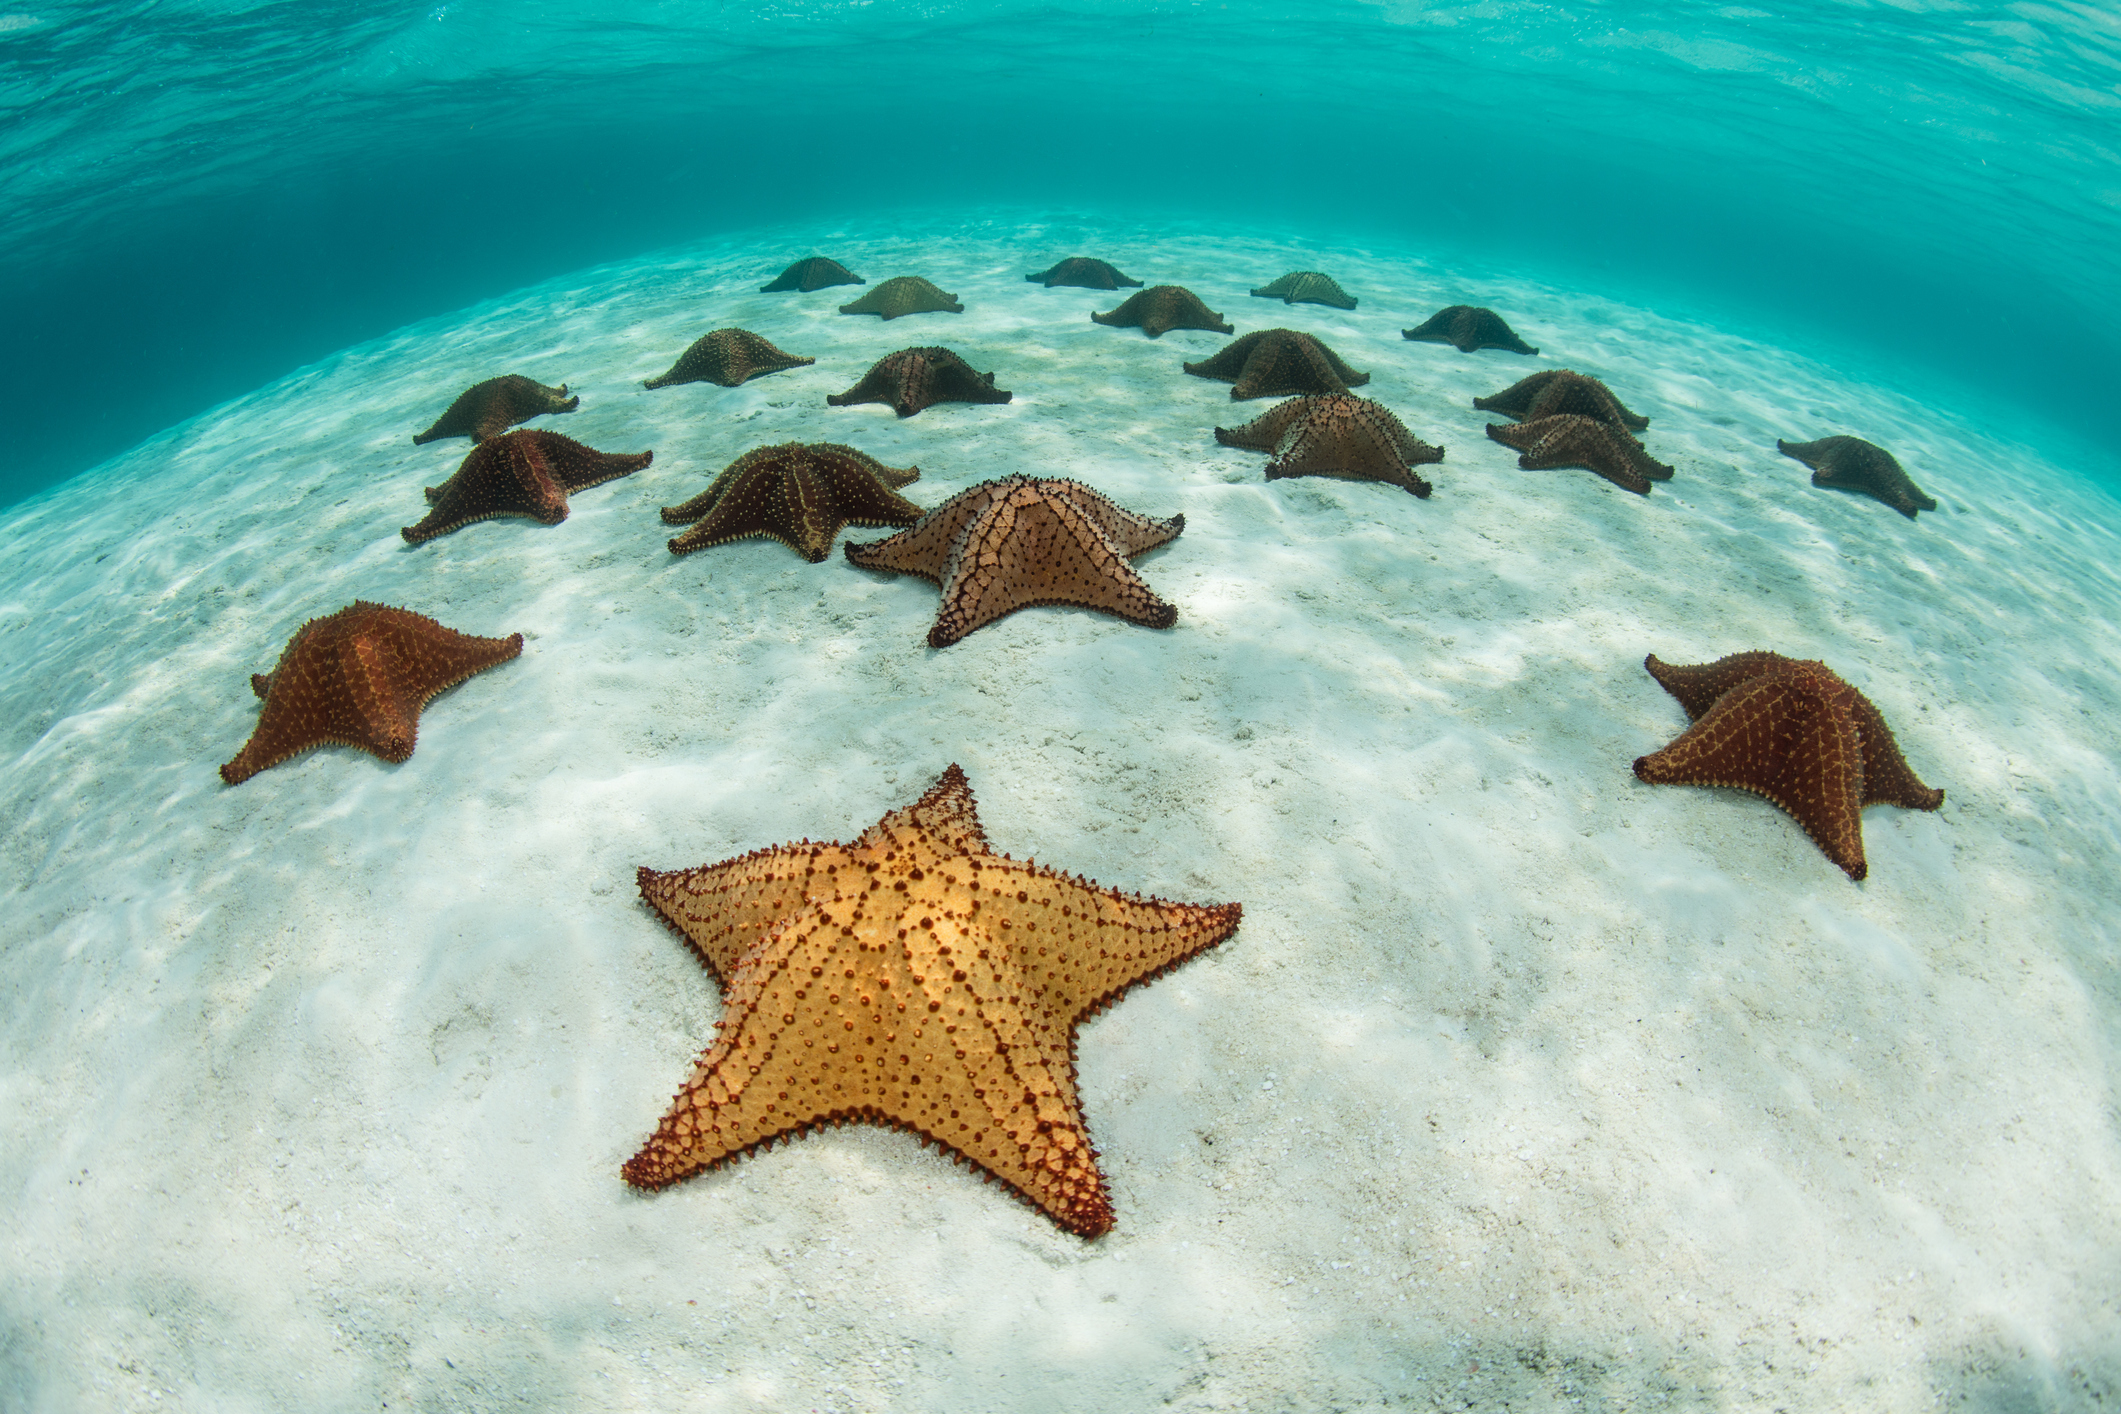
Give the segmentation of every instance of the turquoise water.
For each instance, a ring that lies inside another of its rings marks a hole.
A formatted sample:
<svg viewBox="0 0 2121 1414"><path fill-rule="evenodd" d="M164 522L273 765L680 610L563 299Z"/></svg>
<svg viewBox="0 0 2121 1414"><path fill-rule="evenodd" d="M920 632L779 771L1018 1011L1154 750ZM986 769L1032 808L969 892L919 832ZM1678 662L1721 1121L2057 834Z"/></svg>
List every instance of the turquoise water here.
<svg viewBox="0 0 2121 1414"><path fill-rule="evenodd" d="M1778 8L1484 3L735 5L150 3L25 4L0 13L1 368L15 427L0 496L11 501L81 470L166 426L348 344L570 269L716 233L816 216L890 226L896 213L995 203L1136 219L1227 219L1323 242L1386 242L1712 321L1954 407L2111 479L2121 471L2092 441L2121 352L2109 313L2121 305L2120 20L2097 5L1821 4Z"/></svg>

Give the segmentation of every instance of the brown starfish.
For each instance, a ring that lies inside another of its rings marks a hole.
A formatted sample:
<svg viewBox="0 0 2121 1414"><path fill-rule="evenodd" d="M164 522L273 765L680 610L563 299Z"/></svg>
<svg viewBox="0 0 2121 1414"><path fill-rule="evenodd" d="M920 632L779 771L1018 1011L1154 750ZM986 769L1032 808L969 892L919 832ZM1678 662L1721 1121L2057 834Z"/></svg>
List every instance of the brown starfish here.
<svg viewBox="0 0 2121 1414"><path fill-rule="evenodd" d="M425 495L433 509L420 523L400 530L406 542L417 544L483 519L521 515L554 526L569 515L567 495L640 470L652 462L653 451L636 454L601 453L560 434L539 430L519 430L479 444L442 486L426 488Z"/></svg>
<svg viewBox="0 0 2121 1414"><path fill-rule="evenodd" d="M1519 465L1525 469L1581 467L1592 471L1624 489L1643 495L1650 494L1651 482L1671 479L1674 468L1651 459L1643 445L1625 429L1579 414L1558 414L1517 425L1487 424L1487 436L1520 452Z"/></svg>
<svg viewBox="0 0 2121 1414"><path fill-rule="evenodd" d="M1936 511L1938 503L1921 490L1889 452L1863 439L1842 435L1801 444L1777 440L1777 450L1814 468L1812 485L1871 495L1913 520L1919 511Z"/></svg>
<svg viewBox="0 0 2121 1414"><path fill-rule="evenodd" d="M726 387L736 387L756 376L814 364L815 358L790 355L755 333L737 328L714 330L692 343L666 374L644 382L644 388L654 389L694 382L710 382Z"/></svg>
<svg viewBox="0 0 2121 1414"><path fill-rule="evenodd" d="M1575 414L1589 417L1636 432L1647 428L1651 420L1628 410L1601 380L1566 369L1540 371L1530 375L1497 394L1473 399L1475 409L1497 412L1527 422L1555 414Z"/></svg>
<svg viewBox="0 0 2121 1414"><path fill-rule="evenodd" d="M1354 371L1331 349L1311 335L1286 329L1270 329L1241 336L1205 361L1184 363L1185 373L1234 383L1229 396L1234 400L1312 393L1342 393L1371 381L1368 373Z"/></svg>
<svg viewBox="0 0 2121 1414"><path fill-rule="evenodd" d="M1072 257L1060 261L1044 272L1026 275L1027 282L1040 283L1048 287L1069 286L1113 291L1121 286L1140 287L1142 282L1128 277L1103 260L1083 257Z"/></svg>
<svg viewBox="0 0 2121 1414"><path fill-rule="evenodd" d="M432 426L412 438L416 446L447 437L466 436L479 443L503 433L507 428L536 416L574 411L579 403L579 396L570 397L565 384L550 388L520 374L483 380L462 392Z"/></svg>
<svg viewBox="0 0 2121 1414"><path fill-rule="evenodd" d="M1760 794L1793 816L1828 857L1858 882L1868 874L1861 833L1861 807L1880 802L1928 812L1940 808L1945 792L1925 786L1908 767L1882 715L1868 699L1817 660L1791 660L1775 653L1757 651L1732 655L1704 665L1678 666L1647 655L1644 667L1679 701L1693 725L1661 751L1635 760L1634 773L1645 782L1733 787Z"/></svg>
<svg viewBox="0 0 2121 1414"><path fill-rule="evenodd" d="M1287 304L1305 301L1353 311L1359 302L1346 294L1331 277L1320 271L1290 272L1267 285L1250 291L1253 297L1280 298Z"/></svg>
<svg viewBox="0 0 2121 1414"><path fill-rule="evenodd" d="M1141 327L1148 337L1157 338L1172 328L1195 329L1230 334L1235 330L1220 314L1210 311L1196 294L1181 286L1161 285L1148 288L1128 298L1111 312L1090 314L1093 322L1112 327Z"/></svg>
<svg viewBox="0 0 2121 1414"><path fill-rule="evenodd" d="M658 1189L823 1126L860 1123L907 1131L996 1181L1070 1232L1089 1238L1110 1230L1113 1210L1084 1118L1074 1056L1079 1025L1130 990L1228 938L1241 922L1240 904L1201 906L1127 894L991 851L964 774L954 763L913 806L888 813L852 843L788 843L689 871L637 871L643 902L686 942L724 994L723 1020L651 1138L621 1172L632 1186Z"/></svg>
<svg viewBox="0 0 2121 1414"><path fill-rule="evenodd" d="M889 403L900 418L910 417L938 402L1005 404L1011 401L1012 392L994 388L995 373L978 374L958 354L942 346L903 348L877 361L858 383L843 394L826 396L828 406L850 406L869 403Z"/></svg>
<svg viewBox="0 0 2121 1414"><path fill-rule="evenodd" d="M791 443L752 449L730 464L703 493L677 506L662 508L661 517L666 524L692 524L692 529L667 542L676 556L749 536L764 536L780 540L814 563L824 561L838 532L845 526L908 526L919 520L923 509L895 493L919 477L919 468L895 469L849 446Z"/></svg>
<svg viewBox="0 0 2121 1414"><path fill-rule="evenodd" d="M1179 535L1185 517L1157 520L1121 509L1100 494L1074 481L1013 476L976 485L927 513L913 527L883 541L844 546L848 560L864 568L916 574L940 585L943 599L927 642L938 650L1018 609L1043 605L1071 605L1100 610L1150 627L1167 628L1176 622L1177 610L1152 591L1126 561Z"/></svg>
<svg viewBox="0 0 2121 1414"><path fill-rule="evenodd" d="M839 306L839 313L853 315L875 313L886 321L906 315L929 312L962 312L964 307L953 294L946 293L924 278L908 276L888 278L855 302Z"/></svg>
<svg viewBox="0 0 2121 1414"><path fill-rule="evenodd" d="M1215 438L1223 445L1273 452L1265 474L1268 480L1307 475L1324 475L1387 482L1424 499L1432 493L1431 484L1411 471L1411 466L1443 461L1445 449L1421 442L1392 412L1378 403L1348 394L1303 395L1278 405L1253 421L1237 429L1215 428Z"/></svg>
<svg viewBox="0 0 2121 1414"><path fill-rule="evenodd" d="M812 256L794 262L769 284L761 287L761 292L784 292L797 291L806 293L830 286L848 284L863 284L867 282L837 262L821 256Z"/></svg>
<svg viewBox="0 0 2121 1414"><path fill-rule="evenodd" d="M1443 309L1415 328L1402 331L1404 340L1448 343L1466 354L1485 348L1497 348L1525 355L1536 355L1540 351L1520 338L1498 314L1484 307L1454 305Z"/></svg>
<svg viewBox="0 0 2121 1414"><path fill-rule="evenodd" d="M408 759L414 750L418 715L432 697L468 677L519 655L524 640L519 632L500 639L465 635L408 610L358 600L335 614L306 622L292 637L271 673L251 676L252 689L263 704L255 731L238 755L219 769L230 786L316 746L331 743L355 746L394 764Z"/></svg>

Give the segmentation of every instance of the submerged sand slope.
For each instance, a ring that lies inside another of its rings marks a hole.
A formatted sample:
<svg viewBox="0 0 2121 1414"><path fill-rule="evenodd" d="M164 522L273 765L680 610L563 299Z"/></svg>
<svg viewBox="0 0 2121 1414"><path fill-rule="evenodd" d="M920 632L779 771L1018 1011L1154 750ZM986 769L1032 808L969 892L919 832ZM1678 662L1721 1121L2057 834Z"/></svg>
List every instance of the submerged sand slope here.
<svg viewBox="0 0 2121 1414"><path fill-rule="evenodd" d="M779 233L589 272L356 349L210 414L7 516L0 528L0 955L10 1004L0 1038L0 1387L14 1404L333 1408L418 1403L723 1409L1363 1407L1438 1397L1521 1407L1929 1407L1945 1396L2085 1402L2121 1382L2113 1059L2121 597L2111 497L2023 447L1790 354L1521 279L1466 282L1411 255L1009 218L987 227ZM1081 1083L1119 1226L1087 1245L897 1135L847 1129L642 1198L616 1177L711 1034L713 989L633 897L634 866L684 867L801 836L849 838L956 760L968 770L995 846L1132 890L1246 905L1240 934L1084 1029ZM750 541L674 560L657 517L752 445L836 440L921 471L921 505L1011 471L1066 473L1186 532L1136 565L1181 616L1164 634L1075 610L1028 611L931 653L935 588ZM1851 886L1779 811L1750 797L1640 785L1628 763L1677 734L1684 716L1639 666L1758 647L1825 659L1881 707L1942 812L1868 811L1869 883ZM1079 248L1200 294L1239 326L1310 330L1374 380L1363 389L1448 453L1427 503L1386 486L1262 478L1260 456L1215 446L1228 388L1178 372L1226 339L1095 327L1107 293L1026 286L1021 272ZM248 686L301 621L360 597L404 604L470 633L525 632L523 656L436 699L405 766L326 749L226 789L215 774L257 718ZM459 387L503 370L569 383L583 404L553 426L602 450L656 449L652 468L577 496L563 526L487 522L412 550L396 534L463 452L408 443ZM1541 365L1595 373L1654 421L1645 438L1679 475L1642 500L1582 472L1521 472L1469 404ZM924 273L967 309L878 325L757 284L813 245L873 273ZM823 398L908 343L944 343L1016 393L1011 405L828 409ZM1814 490L1773 439L1850 430L1890 447L1945 508L1913 525L1876 502ZM700 332L743 326L819 363L735 388L639 389ZM1477 294L1544 349L1539 361L1404 343L1399 329ZM1330 268L1361 309L1246 304L1261 271Z"/></svg>

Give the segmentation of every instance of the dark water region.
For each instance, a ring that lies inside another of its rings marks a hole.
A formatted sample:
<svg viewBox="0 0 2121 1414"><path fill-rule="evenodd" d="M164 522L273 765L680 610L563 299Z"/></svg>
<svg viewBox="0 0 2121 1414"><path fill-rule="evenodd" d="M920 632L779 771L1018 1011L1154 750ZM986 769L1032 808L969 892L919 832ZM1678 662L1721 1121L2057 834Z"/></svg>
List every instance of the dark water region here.
<svg viewBox="0 0 2121 1414"><path fill-rule="evenodd" d="M0 13L0 209L0 370L15 410L0 499L19 500L209 406L363 338L581 266L762 225L805 222L888 236L898 212L1214 223L1542 278L1734 328L1979 416L2121 486L2121 463L2091 443L2121 348L2107 313L2121 305L2116 25L2088 6L1980 10L1816 5L1776 13L1648 5L1048 6L878 4L732 7L273 4L236 9L147 3ZM1028 270L1063 252L1025 250Z"/></svg>

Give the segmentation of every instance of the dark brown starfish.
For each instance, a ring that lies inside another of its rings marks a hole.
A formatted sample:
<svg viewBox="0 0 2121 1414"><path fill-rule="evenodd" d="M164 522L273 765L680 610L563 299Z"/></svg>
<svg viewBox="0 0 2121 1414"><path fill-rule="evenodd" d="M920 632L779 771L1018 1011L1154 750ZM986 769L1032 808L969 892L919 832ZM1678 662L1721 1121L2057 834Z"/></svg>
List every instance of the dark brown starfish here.
<svg viewBox="0 0 2121 1414"><path fill-rule="evenodd" d="M1777 450L1814 468L1812 485L1871 495L1913 520L1919 511L1936 511L1938 503L1919 488L1891 454L1864 439L1842 435L1805 443L1777 441Z"/></svg>
<svg viewBox="0 0 2121 1414"><path fill-rule="evenodd" d="M1359 302L1346 294L1331 277L1321 272L1305 271L1286 274L1264 287L1250 290L1253 297L1280 298L1286 303L1310 302L1353 311Z"/></svg>
<svg viewBox="0 0 2121 1414"><path fill-rule="evenodd" d="M1210 311L1195 293L1181 286L1161 285L1148 288L1128 298L1111 312L1090 314L1093 322L1111 327L1141 327L1148 337L1155 338L1173 328L1194 329L1230 334L1235 330L1220 314Z"/></svg>
<svg viewBox="0 0 2121 1414"><path fill-rule="evenodd" d="M835 285L866 283L863 279L829 258L814 256L793 262L775 280L761 288L761 292L809 292Z"/></svg>
<svg viewBox="0 0 2121 1414"><path fill-rule="evenodd" d="M1487 424L1487 436L1520 452L1519 465L1525 469L1579 467L1591 470L1624 489L1642 495L1650 494L1651 482L1671 479L1674 469L1651 458L1640 442L1623 428L1578 414L1558 414L1515 425Z"/></svg>
<svg viewBox="0 0 2121 1414"><path fill-rule="evenodd" d="M1630 412L1599 379L1564 369L1533 373L1498 394L1473 399L1475 409L1498 412L1525 422L1564 412L1586 416L1636 432L1648 428L1651 419Z"/></svg>
<svg viewBox="0 0 2121 1414"><path fill-rule="evenodd" d="M814 364L814 358L789 355L759 335L743 329L730 328L712 331L689 346L667 373L643 383L644 388L654 389L694 382L710 382L726 387L736 387L756 376Z"/></svg>
<svg viewBox="0 0 2121 1414"><path fill-rule="evenodd" d="M1634 761L1634 773L1645 782L1731 787L1760 794L1793 816L1825 854L1857 882L1868 874L1861 832L1861 808L1878 802L1928 812L1940 808L1945 792L1925 786L1910 769L1881 713L1866 697L1817 660L1793 660L1771 652L1752 651L1693 666L1669 665L1650 654L1644 666L1680 703L1693 725L1663 749Z"/></svg>
<svg viewBox="0 0 2121 1414"><path fill-rule="evenodd" d="M1315 475L1387 482L1424 499L1432 493L1431 484L1411 471L1411 466L1443 461L1445 449L1421 442L1388 408L1348 393L1296 397L1273 408L1254 421L1236 429L1215 428L1215 437L1222 445L1268 451L1274 455L1266 467L1266 480Z"/></svg>
<svg viewBox="0 0 2121 1414"><path fill-rule="evenodd" d="M936 402L1004 404L1011 400L1011 392L994 388L995 373L978 374L957 354L944 347L919 347L899 350L880 359L856 385L843 394L826 396L830 406L849 406L868 403L888 403L901 418L913 416Z"/></svg>
<svg viewBox="0 0 2121 1414"><path fill-rule="evenodd" d="M1185 373L1234 383L1229 396L1234 400L1312 393L1342 393L1371 381L1369 373L1352 370L1334 351L1311 335L1286 329L1269 329L1242 336L1205 361L1184 363Z"/></svg>
<svg viewBox="0 0 2121 1414"><path fill-rule="evenodd" d="M1040 283L1048 287L1069 286L1113 291L1121 286L1140 287L1142 282L1128 277L1103 260L1083 257L1072 257L1060 261L1044 272L1026 275L1027 282Z"/></svg>
<svg viewBox="0 0 2121 1414"><path fill-rule="evenodd" d="M677 506L662 508L661 517L667 525L693 524L691 529L668 542L671 553L679 555L742 538L762 535L782 541L814 563L826 560L835 537L844 526L908 526L920 518L923 509L895 493L920 477L918 468L895 469L849 446L789 443L749 450L726 468L703 493Z"/></svg>
<svg viewBox="0 0 2121 1414"><path fill-rule="evenodd" d="M539 415L570 412L579 405L579 396L569 397L566 384L550 388L522 375L507 375L478 382L460 394L430 428L412 437L415 446L448 437L467 436L477 443L499 435L509 427Z"/></svg>
<svg viewBox="0 0 2121 1414"><path fill-rule="evenodd" d="M442 486L426 488L425 495L433 509L419 524L401 529L404 540L415 545L480 520L506 516L529 517L551 526L568 517L568 495L642 469L652 462L653 451L636 454L605 454L555 432L521 429L479 444Z"/></svg>
<svg viewBox="0 0 2121 1414"><path fill-rule="evenodd" d="M1536 355L1540 351L1520 338L1501 317L1485 307L1455 305L1443 309L1415 328L1402 331L1405 340L1445 343L1454 346L1461 352L1470 353L1485 348L1497 348L1525 355Z"/></svg>
<svg viewBox="0 0 2121 1414"><path fill-rule="evenodd" d="M853 315L875 313L886 321L907 315L930 312L963 312L964 305L923 277L901 276L887 279L854 302L839 306L839 313Z"/></svg>

